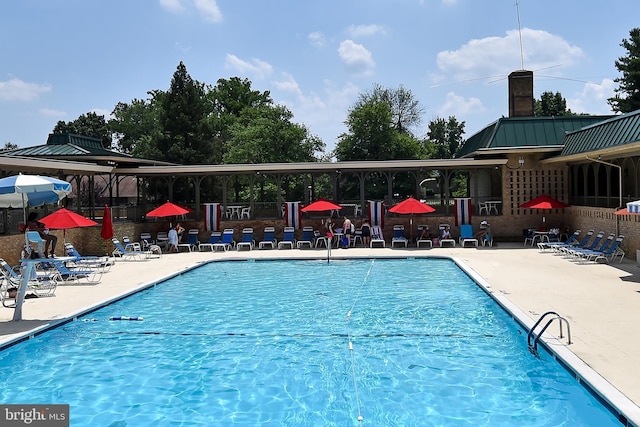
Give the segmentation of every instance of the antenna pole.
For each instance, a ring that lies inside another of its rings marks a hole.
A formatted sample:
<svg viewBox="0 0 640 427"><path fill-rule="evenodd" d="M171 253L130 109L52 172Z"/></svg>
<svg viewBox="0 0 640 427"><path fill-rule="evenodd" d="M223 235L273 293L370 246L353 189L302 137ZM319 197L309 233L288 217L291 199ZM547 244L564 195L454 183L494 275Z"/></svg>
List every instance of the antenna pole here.
<svg viewBox="0 0 640 427"><path fill-rule="evenodd" d="M521 61L521 69L524 70L524 59L523 48L522 37L521 26L519 10L519 1L515 0L516 9L517 13L518 26L519 36L520 47Z"/></svg>

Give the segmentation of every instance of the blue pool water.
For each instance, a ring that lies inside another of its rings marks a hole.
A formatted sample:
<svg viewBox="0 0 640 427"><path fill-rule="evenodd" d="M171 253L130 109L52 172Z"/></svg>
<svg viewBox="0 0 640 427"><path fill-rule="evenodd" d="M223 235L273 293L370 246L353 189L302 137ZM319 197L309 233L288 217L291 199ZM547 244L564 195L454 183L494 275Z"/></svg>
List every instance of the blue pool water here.
<svg viewBox="0 0 640 427"><path fill-rule="evenodd" d="M221 262L208 264L0 352L0 402L5 403L70 403L72 426L440 426L620 426L619 422L547 354L535 359L527 350L526 333L449 259L417 259L407 260L293 261ZM144 321L109 321L111 316L142 316Z"/></svg>

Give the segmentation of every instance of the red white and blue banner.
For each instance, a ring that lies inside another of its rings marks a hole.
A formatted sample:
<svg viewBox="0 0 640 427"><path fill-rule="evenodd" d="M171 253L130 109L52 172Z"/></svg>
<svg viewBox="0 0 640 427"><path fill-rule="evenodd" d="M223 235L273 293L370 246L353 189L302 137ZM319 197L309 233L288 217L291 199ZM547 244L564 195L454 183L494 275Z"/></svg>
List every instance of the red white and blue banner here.
<svg viewBox="0 0 640 427"><path fill-rule="evenodd" d="M204 203L204 213L205 231L220 231L221 208L219 203Z"/></svg>
<svg viewBox="0 0 640 427"><path fill-rule="evenodd" d="M376 201L368 200L368 211L369 221L372 226L380 226L382 229L384 226L384 218L385 210L383 201Z"/></svg>
<svg viewBox="0 0 640 427"><path fill-rule="evenodd" d="M472 210L472 202L471 198L454 198L454 207L455 225L458 226L465 224L471 224Z"/></svg>
<svg viewBox="0 0 640 427"><path fill-rule="evenodd" d="M284 211L285 218L285 225L290 227L294 227L296 229L300 229L301 221L301 209L300 202L285 202L285 213Z"/></svg>

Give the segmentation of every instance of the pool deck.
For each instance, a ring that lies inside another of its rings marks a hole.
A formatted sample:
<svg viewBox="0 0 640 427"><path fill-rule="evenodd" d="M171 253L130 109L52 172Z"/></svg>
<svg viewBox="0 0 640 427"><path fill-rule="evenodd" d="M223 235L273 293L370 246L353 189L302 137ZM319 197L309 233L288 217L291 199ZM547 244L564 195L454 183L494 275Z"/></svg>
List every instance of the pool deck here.
<svg viewBox="0 0 640 427"><path fill-rule="evenodd" d="M634 260L625 260L619 264L579 264L551 253L541 253L537 248L523 247L521 243L502 243L497 247L416 249L364 248L336 249L332 250L332 258L371 257L439 256L452 257L474 271L473 276L488 285L488 289L500 300L512 304L530 326L544 313L552 310L567 319L571 328L572 343L568 345L565 337L554 344L563 352L597 372L596 378L590 377L586 381L598 386L604 384L627 398L614 402L636 426L640 424L640 270ZM177 274L209 260L260 258L327 258L327 249L288 250L265 250L166 254L161 258L142 261L118 261L103 277L101 283L94 285L59 285L55 297L24 300L23 321L11 321L14 310L3 307L0 311L0 345L31 335L42 329L78 315L93 307L120 297ZM558 335L558 322L554 322L547 331L547 335Z"/></svg>

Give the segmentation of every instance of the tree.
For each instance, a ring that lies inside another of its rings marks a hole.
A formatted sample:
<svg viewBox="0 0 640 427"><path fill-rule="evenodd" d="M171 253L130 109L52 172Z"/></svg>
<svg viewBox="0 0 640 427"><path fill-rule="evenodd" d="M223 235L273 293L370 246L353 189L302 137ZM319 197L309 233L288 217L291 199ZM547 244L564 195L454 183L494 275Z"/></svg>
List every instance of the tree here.
<svg viewBox="0 0 640 427"><path fill-rule="evenodd" d="M430 122L428 127L427 138L424 143L429 158L449 159L455 157L462 145L464 132L465 122L458 122L454 115L446 119L438 117Z"/></svg>
<svg viewBox="0 0 640 427"><path fill-rule="evenodd" d="M616 67L623 75L613 80L619 85L615 90L616 94L614 97L608 99L608 102L614 112L625 113L640 109L640 28L635 28L630 31L630 35L629 39L623 39L621 46L627 50L627 55L618 58L615 62Z"/></svg>
<svg viewBox="0 0 640 427"><path fill-rule="evenodd" d="M188 73L184 64L180 62L173 76L169 90L162 96L158 118L159 124L162 132L157 141L158 148L164 156L164 160L180 164L204 164L211 163L213 152L212 136L206 123L208 115L205 102L206 89L204 85L192 79Z"/></svg>
<svg viewBox="0 0 640 427"><path fill-rule="evenodd" d="M534 116L544 116L548 117L557 116L568 116L575 115L571 110L566 108L566 99L562 97L560 92L553 93L549 91L546 91L541 94L540 100L534 99Z"/></svg>
<svg viewBox="0 0 640 427"><path fill-rule="evenodd" d="M104 115L99 115L94 112L89 112L80 116L75 120L68 122L58 121L52 132L56 134L67 133L76 134L100 139L104 148L109 149L111 148L112 140L112 134L106 121Z"/></svg>
<svg viewBox="0 0 640 427"><path fill-rule="evenodd" d="M109 126L116 137L117 147L121 152L138 155L141 157L147 157L141 154L146 150L143 149L145 144L138 146L138 143L145 137L147 141L151 138L158 138L161 132L159 121L159 107L160 103L158 100L164 93L160 91L150 92L151 99L145 100L133 99L130 104L119 102L115 107L112 113L113 118L109 122Z"/></svg>
<svg viewBox="0 0 640 427"><path fill-rule="evenodd" d="M3 148L0 148L0 151L9 151L14 150L19 148L17 144L9 142L6 142Z"/></svg>

